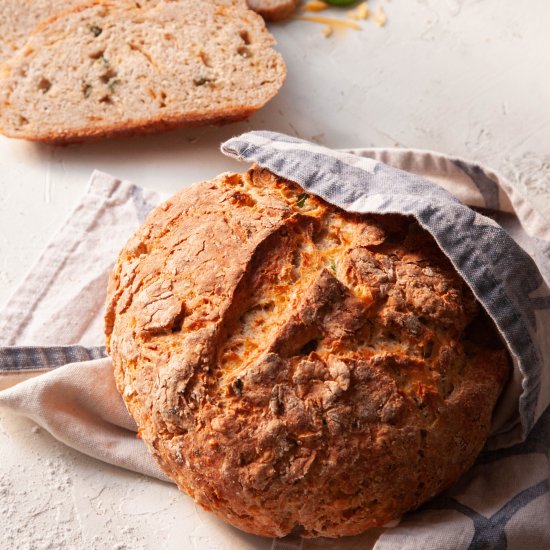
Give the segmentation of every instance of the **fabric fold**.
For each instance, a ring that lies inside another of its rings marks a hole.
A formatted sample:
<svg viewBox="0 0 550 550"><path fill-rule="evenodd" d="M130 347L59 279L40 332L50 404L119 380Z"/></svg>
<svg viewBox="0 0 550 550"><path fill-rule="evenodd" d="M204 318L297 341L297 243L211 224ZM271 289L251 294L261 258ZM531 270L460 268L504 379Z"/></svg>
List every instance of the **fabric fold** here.
<svg viewBox="0 0 550 550"><path fill-rule="evenodd" d="M0 393L0 407L16 412L29 418L48 431L58 440L93 458L165 481L171 481L162 472L143 444L136 436L136 427L116 389L112 372L112 360L106 357L98 359L68 364L37 377L20 383Z"/></svg>

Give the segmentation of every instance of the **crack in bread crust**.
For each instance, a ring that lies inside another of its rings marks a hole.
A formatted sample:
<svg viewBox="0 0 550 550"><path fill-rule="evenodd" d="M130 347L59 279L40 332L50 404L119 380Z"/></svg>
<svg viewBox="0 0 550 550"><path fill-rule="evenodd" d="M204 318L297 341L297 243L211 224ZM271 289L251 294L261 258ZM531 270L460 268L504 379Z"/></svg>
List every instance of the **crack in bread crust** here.
<svg viewBox="0 0 550 550"><path fill-rule="evenodd" d="M415 508L453 483L474 461L488 435L492 411L509 371L509 359L489 319L431 237L410 218L394 215L355 215L343 212L266 171L254 167L244 175L228 174L179 193L153 212L123 250L110 280L106 320L107 344L114 361L116 383L149 448L165 472L201 505L242 530L267 536L283 536L294 530L307 537L352 535L382 525Z"/></svg>

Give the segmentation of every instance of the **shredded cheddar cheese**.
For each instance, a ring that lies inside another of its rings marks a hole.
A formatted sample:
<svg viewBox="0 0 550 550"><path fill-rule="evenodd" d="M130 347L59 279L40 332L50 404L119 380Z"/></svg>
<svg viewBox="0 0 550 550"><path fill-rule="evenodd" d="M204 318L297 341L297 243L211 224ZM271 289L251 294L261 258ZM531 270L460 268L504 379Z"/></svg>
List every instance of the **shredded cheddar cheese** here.
<svg viewBox="0 0 550 550"><path fill-rule="evenodd" d="M387 17L381 5L377 5L372 11L368 5L368 0L364 0L353 9L346 12L345 18L336 18L317 15L295 15L294 18L299 20L322 24L324 25L322 32L325 38L332 36L337 29L345 29L362 30L362 25L358 22L369 19L382 28L387 22ZM315 12L320 12L332 8L329 4L322 0L308 0L302 7L302 13Z"/></svg>
<svg viewBox="0 0 550 550"><path fill-rule="evenodd" d="M381 5L376 6L374 22L381 27L385 25L387 21L387 18Z"/></svg>
<svg viewBox="0 0 550 550"><path fill-rule="evenodd" d="M330 25L326 25L323 29L323 34L325 38L326 38L330 37L333 33L333 27Z"/></svg>
<svg viewBox="0 0 550 550"><path fill-rule="evenodd" d="M318 16L305 16L297 15L294 19L313 22L331 26L332 27L345 27L350 28L356 30L360 30L363 28L356 22L333 18Z"/></svg>
<svg viewBox="0 0 550 550"><path fill-rule="evenodd" d="M306 3L303 7L304 11L315 12L319 12L325 10L330 6L321 0L311 0L310 2Z"/></svg>
<svg viewBox="0 0 550 550"><path fill-rule="evenodd" d="M366 1L360 4L353 10L347 11L347 16L353 19L360 20L365 20L369 18L372 14L370 10Z"/></svg>

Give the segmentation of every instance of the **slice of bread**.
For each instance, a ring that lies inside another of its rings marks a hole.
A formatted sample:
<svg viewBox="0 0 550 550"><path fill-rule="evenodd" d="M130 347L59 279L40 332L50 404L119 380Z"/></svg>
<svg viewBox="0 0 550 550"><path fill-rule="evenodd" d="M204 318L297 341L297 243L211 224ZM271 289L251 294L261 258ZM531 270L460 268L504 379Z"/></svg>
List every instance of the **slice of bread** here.
<svg viewBox="0 0 550 550"><path fill-rule="evenodd" d="M286 70L281 56L272 49L274 39L259 16L247 8L245 0L183 0L154 2L153 8L142 2L114 2L97 1L66 11L38 26L24 46L4 65L0 86L0 130L7 136L47 142L68 142L90 138L159 131L176 127L225 122L247 118L274 96L284 81Z"/></svg>
<svg viewBox="0 0 550 550"><path fill-rule="evenodd" d="M40 23L49 17L63 10L84 4L83 0L65 0L61 2L58 0L1 0L0 35L0 64L5 61L14 54L16 50L23 46L32 30Z"/></svg>
<svg viewBox="0 0 550 550"><path fill-rule="evenodd" d="M36 26L51 17L69 9L88 3L86 0L0 0L2 15L0 19L0 64L4 62L15 53L15 51L24 45L29 36ZM295 10L298 0L247 0L249 7L253 9L269 20L279 20L287 17ZM137 4L150 6L159 0L134 0ZM128 0L119 0L123 2Z"/></svg>
<svg viewBox="0 0 550 550"><path fill-rule="evenodd" d="M287 18L296 10L299 0L247 0L249 7L264 17L265 19L273 21L280 20Z"/></svg>

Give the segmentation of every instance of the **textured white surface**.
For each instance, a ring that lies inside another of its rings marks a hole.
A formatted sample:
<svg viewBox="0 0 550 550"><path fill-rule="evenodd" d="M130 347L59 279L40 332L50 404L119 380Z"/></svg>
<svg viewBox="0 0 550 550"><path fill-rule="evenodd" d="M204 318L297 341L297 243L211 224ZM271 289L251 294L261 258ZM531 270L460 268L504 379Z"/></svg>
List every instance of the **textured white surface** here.
<svg viewBox="0 0 550 550"><path fill-rule="evenodd" d="M543 0L532 0L528 5L498 0L395 0L383 2L389 23L383 29L367 23L363 31L338 33L327 41L316 24L294 21L272 27L288 66L288 79L280 94L250 121L226 127L180 131L165 135L63 147L48 147L0 138L0 305L4 303L84 189L94 167L151 188L169 192L227 169L244 169L217 152L220 141L251 128L277 130L335 147L399 146L432 149L476 160L504 173L515 182L540 212L550 217L550 73L546 69L550 38L545 23L550 16L550 5ZM3 511L0 548L65 548L130 549L139 548L269 548L270 542L237 533L198 509L172 487L102 464L63 447L28 421L5 416L0 426L0 501Z"/></svg>

